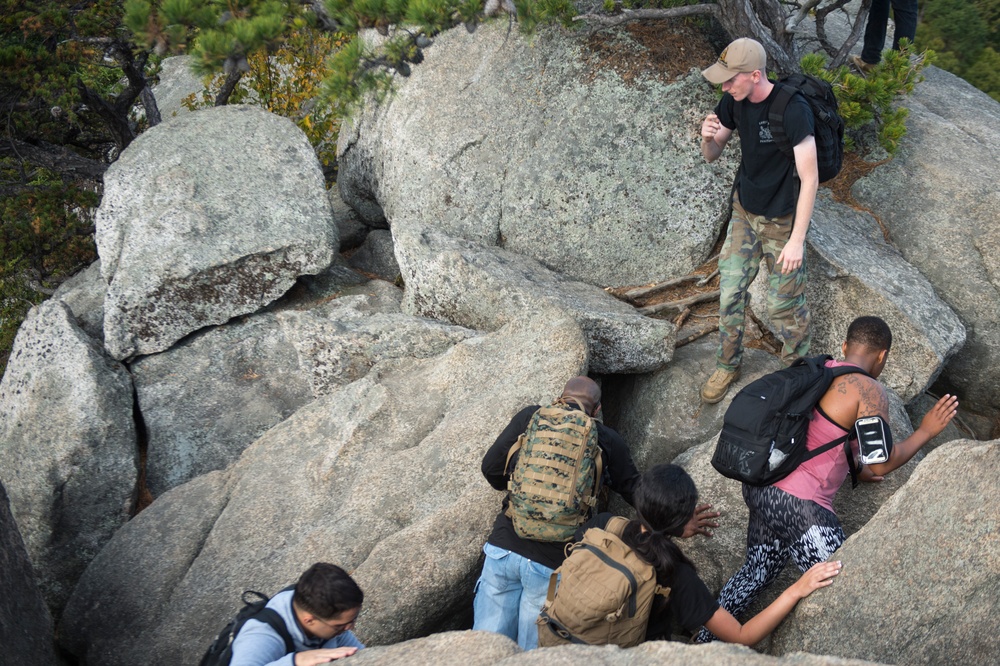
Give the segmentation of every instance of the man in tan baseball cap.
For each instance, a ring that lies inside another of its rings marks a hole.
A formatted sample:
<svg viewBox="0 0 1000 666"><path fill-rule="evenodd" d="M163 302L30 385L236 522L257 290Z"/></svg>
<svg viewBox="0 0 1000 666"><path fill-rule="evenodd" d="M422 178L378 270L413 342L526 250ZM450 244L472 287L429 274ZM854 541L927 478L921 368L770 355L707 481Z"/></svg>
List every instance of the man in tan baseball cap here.
<svg viewBox="0 0 1000 666"><path fill-rule="evenodd" d="M701 126L701 152L708 163L719 158L734 133L740 136L741 164L732 194L733 212L719 260L720 284L720 339L716 368L701 389L701 399L708 404L719 403L739 376L749 287L757 275L762 261L766 266L769 280L767 302L769 318L782 344L781 357L786 366L807 353L810 345L809 316L805 293L806 278L804 244L819 182L813 113L806 99L797 91L788 96L788 90L768 80L766 71L767 55L762 45L753 39L743 38L732 41L713 65L701 72L708 81L721 87L724 94L713 112L707 115ZM772 136L770 109L783 90L788 102L779 120L793 155L782 151Z"/></svg>
<svg viewBox="0 0 1000 666"><path fill-rule="evenodd" d="M766 75L766 53L761 43L749 38L741 38L736 40L724 49L716 63L710 67L702 71L703 76L710 82L716 85L720 85L741 73L751 73L758 70Z"/></svg>

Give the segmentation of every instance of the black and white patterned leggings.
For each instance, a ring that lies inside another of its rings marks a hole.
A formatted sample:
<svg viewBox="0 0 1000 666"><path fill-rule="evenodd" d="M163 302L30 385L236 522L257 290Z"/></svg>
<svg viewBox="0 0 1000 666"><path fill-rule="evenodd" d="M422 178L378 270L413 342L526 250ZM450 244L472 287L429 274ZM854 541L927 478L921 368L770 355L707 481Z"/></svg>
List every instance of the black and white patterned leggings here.
<svg viewBox="0 0 1000 666"><path fill-rule="evenodd" d="M727 582L720 592L718 603L742 622L741 617L763 589L770 585L783 569L790 557L803 573L814 565L824 561L844 543L846 537L835 514L814 502L800 499L772 486L757 487L744 484L743 495L750 512L747 534L747 556L742 568ZM717 638L704 627L696 638L696 642L709 642Z"/></svg>

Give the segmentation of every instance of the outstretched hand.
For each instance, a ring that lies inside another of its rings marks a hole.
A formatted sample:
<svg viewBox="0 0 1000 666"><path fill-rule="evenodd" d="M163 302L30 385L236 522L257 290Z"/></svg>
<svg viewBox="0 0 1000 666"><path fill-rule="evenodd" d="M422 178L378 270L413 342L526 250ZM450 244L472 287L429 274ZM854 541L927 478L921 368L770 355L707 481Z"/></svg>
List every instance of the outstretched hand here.
<svg viewBox="0 0 1000 666"><path fill-rule="evenodd" d="M929 435L929 437L933 437L939 434L957 414L958 402L957 396L946 394L937 401L933 408L924 415L919 428Z"/></svg>
<svg viewBox="0 0 1000 666"><path fill-rule="evenodd" d="M842 565L841 561L835 561L831 562L822 562L817 564L812 567L801 576L797 582L792 585L792 588L800 599L808 596L817 589L831 585L835 576L839 575Z"/></svg>
<svg viewBox="0 0 1000 666"><path fill-rule="evenodd" d="M681 538L690 538L697 534L703 535L707 537L712 537L712 533L709 528L717 528L719 524L712 519L720 517L721 513L717 511L712 511L712 505L707 503L696 506L695 510L688 522L686 522Z"/></svg>
<svg viewBox="0 0 1000 666"><path fill-rule="evenodd" d="M316 666L320 664L325 664L355 654L359 648L353 647L338 647L340 648L310 650L296 653L294 657L294 666Z"/></svg>

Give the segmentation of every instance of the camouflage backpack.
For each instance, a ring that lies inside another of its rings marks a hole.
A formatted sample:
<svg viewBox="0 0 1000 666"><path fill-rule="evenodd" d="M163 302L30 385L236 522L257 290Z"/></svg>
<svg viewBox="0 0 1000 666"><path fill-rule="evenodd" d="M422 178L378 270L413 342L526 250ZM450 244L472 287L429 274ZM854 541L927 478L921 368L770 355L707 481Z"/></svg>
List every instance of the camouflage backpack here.
<svg viewBox="0 0 1000 666"><path fill-rule="evenodd" d="M642 559L620 538L628 519L613 516L604 529L590 528L580 542L571 546L570 554L561 566L551 575L547 598L538 619L538 645L544 648L572 643L598 645L613 644L623 647L633 647L644 640L655 595L669 597L670 589L658 585L654 567Z"/></svg>
<svg viewBox="0 0 1000 666"><path fill-rule="evenodd" d="M511 517L516 534L522 538L540 541L566 542L572 539L577 529L587 518L596 504L603 464L595 420L583 411L573 408L560 399L551 405L540 408L532 417L526 430L507 454L507 469L515 453L519 454L508 484L509 500L507 515Z"/></svg>

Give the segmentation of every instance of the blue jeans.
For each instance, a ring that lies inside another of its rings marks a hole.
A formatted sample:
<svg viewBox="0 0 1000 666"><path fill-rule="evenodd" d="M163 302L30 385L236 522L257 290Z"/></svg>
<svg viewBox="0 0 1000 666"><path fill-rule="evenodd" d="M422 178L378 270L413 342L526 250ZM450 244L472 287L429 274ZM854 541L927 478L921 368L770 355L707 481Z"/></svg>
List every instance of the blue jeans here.
<svg viewBox="0 0 1000 666"><path fill-rule="evenodd" d="M482 550L486 557L481 575L476 585L474 604L474 630L483 630L503 634L516 641L524 651L537 648L538 638L536 621L546 597L550 576L553 570L530 560L518 554L487 543Z"/></svg>

